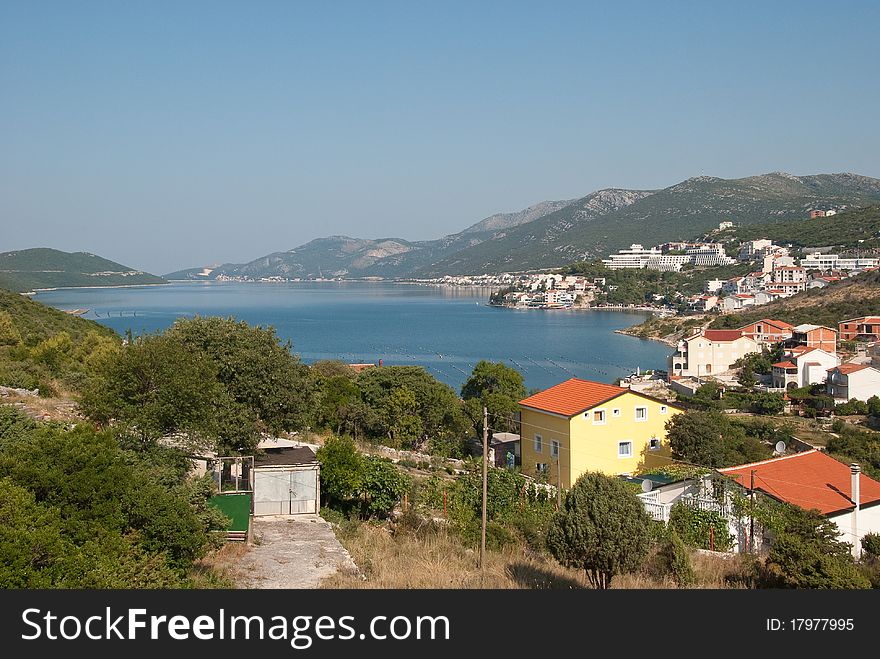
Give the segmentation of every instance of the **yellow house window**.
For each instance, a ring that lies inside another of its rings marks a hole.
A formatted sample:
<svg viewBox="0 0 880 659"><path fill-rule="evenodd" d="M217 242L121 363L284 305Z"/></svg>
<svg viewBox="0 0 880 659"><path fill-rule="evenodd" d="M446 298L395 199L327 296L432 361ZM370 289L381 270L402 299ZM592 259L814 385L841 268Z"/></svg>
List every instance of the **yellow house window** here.
<svg viewBox="0 0 880 659"><path fill-rule="evenodd" d="M649 450L658 450L660 447L660 441L657 437L652 437L649 441Z"/></svg>
<svg viewBox="0 0 880 659"><path fill-rule="evenodd" d="M534 453L542 453L543 444L542 440L542 436L537 433L534 437Z"/></svg>
<svg viewBox="0 0 880 659"><path fill-rule="evenodd" d="M606 412L603 408L603 410L594 410L592 418L594 425L600 424L604 424L606 420Z"/></svg>
<svg viewBox="0 0 880 659"><path fill-rule="evenodd" d="M551 457L558 458L559 456L560 442L556 440L551 440L550 453Z"/></svg>
<svg viewBox="0 0 880 659"><path fill-rule="evenodd" d="M614 408L612 411L612 416L615 417L620 417L621 413L621 410L618 408Z"/></svg>
<svg viewBox="0 0 880 659"><path fill-rule="evenodd" d="M635 407L635 421L646 421L648 417L648 407Z"/></svg>
<svg viewBox="0 0 880 659"><path fill-rule="evenodd" d="M668 409L666 405L661 405L660 408L660 414L666 414Z"/></svg>
<svg viewBox="0 0 880 659"><path fill-rule="evenodd" d="M632 441L622 441L618 443L618 458L627 458L632 457Z"/></svg>

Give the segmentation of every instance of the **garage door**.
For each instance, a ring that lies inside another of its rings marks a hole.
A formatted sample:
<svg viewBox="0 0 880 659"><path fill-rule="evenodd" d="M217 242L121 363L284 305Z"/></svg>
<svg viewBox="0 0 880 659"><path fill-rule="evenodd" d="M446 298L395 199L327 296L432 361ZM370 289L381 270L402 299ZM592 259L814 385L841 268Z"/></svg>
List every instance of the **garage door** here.
<svg viewBox="0 0 880 659"><path fill-rule="evenodd" d="M254 491L254 515L285 515L317 512L318 472L314 469L289 471L257 470L255 472Z"/></svg>

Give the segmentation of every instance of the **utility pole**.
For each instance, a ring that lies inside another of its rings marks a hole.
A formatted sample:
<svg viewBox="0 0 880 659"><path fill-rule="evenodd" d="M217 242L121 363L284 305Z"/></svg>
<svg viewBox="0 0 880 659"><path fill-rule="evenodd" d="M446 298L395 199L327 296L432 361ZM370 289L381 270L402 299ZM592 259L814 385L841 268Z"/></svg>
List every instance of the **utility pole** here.
<svg viewBox="0 0 880 659"><path fill-rule="evenodd" d="M482 480L482 521L481 536L480 563L481 571L485 572L485 557L486 539L487 517L487 488L488 466L488 414L487 407L483 406L483 441Z"/></svg>
<svg viewBox="0 0 880 659"><path fill-rule="evenodd" d="M561 509L562 500L561 497L562 488L561 481L561 471L560 458L557 454L557 511Z"/></svg>
<svg viewBox="0 0 880 659"><path fill-rule="evenodd" d="M755 470L751 470L750 489L750 524L749 547L750 554L754 551L754 498L755 476Z"/></svg>

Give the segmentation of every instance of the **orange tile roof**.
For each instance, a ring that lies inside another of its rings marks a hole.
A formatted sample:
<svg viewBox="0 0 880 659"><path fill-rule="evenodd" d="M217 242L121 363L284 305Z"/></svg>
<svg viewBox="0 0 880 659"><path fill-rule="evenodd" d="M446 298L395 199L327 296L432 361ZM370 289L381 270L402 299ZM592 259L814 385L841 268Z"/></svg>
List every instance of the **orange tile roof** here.
<svg viewBox="0 0 880 659"><path fill-rule="evenodd" d="M755 488L775 498L806 509L817 509L825 516L854 508L851 496L851 468L816 449L793 455L717 470L721 473L731 477L746 488L750 490L751 472L755 471ZM859 484L861 506L880 502L880 483L861 473Z"/></svg>
<svg viewBox="0 0 880 659"><path fill-rule="evenodd" d="M520 405L565 416L570 417L625 393L628 389L602 383L573 378L521 400Z"/></svg>
<svg viewBox="0 0 880 659"><path fill-rule="evenodd" d="M829 372L831 371L838 370L842 374L847 375L851 373L859 371L870 367L870 364L866 364L846 363L826 370Z"/></svg>
<svg viewBox="0 0 880 659"><path fill-rule="evenodd" d="M772 364L772 367L777 368L798 368L795 364L790 361L783 361Z"/></svg>

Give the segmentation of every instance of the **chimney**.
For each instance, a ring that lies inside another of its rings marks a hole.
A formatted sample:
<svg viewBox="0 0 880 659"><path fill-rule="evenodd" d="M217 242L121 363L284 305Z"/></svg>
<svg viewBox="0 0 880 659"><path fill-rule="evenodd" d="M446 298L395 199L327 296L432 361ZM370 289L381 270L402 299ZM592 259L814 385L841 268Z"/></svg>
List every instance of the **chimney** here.
<svg viewBox="0 0 880 659"><path fill-rule="evenodd" d="M859 525L858 520L860 509L860 475L861 469L859 463L851 463L851 497L855 507L851 515L853 555L856 560L860 559L861 550L861 539L859 533Z"/></svg>

